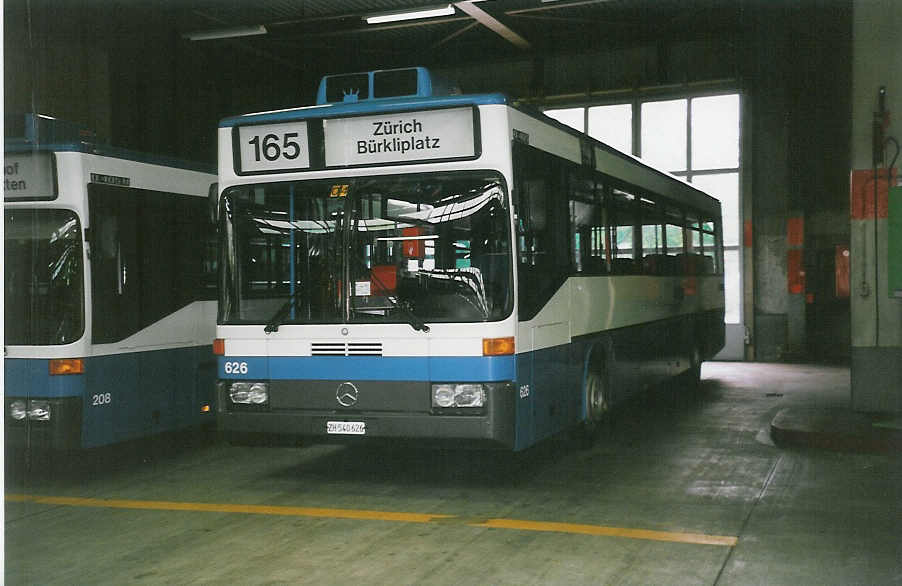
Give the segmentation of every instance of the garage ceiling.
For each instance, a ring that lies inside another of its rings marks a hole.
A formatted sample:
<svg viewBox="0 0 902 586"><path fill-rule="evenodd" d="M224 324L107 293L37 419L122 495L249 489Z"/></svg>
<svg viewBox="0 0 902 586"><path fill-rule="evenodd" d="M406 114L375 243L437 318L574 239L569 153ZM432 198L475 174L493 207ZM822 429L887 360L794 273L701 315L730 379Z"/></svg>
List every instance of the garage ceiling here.
<svg viewBox="0 0 902 586"><path fill-rule="evenodd" d="M33 18L33 26L61 27L57 10L66 4L98 41L115 47L130 43L147 43L148 37L183 40L190 34L264 25L267 32L262 35L191 42L198 52L236 50L295 69L326 64L353 64L359 67L423 64L437 67L520 59L527 55L577 54L594 49L611 49L667 41L728 38L739 33L743 0L496 0L441 3L431 0L6 0L7 24L24 21L10 13L31 8L32 14L50 14L47 19ZM373 25L365 22L364 17L378 13L453 5L454 15Z"/></svg>
<svg viewBox="0 0 902 586"><path fill-rule="evenodd" d="M580 52L588 49L646 43L659 39L684 39L732 31L738 28L739 0L502 0L452 3L454 15L374 25L365 23L365 16L391 11L410 10L449 5L433 1L399 0L267 0L260 2L220 1L211 0L190 3L172 2L180 34L252 25L265 25L268 34L243 38L240 42L281 60L295 61L299 55L326 56L349 50L370 62L407 62L414 55L431 63L449 64L455 62L518 57L527 51L546 54Z"/></svg>

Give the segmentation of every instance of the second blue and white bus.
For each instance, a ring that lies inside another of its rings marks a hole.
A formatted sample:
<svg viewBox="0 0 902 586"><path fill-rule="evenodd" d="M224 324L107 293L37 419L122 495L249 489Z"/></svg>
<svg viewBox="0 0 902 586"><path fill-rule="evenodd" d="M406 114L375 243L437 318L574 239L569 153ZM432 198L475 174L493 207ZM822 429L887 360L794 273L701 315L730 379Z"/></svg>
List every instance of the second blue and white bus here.
<svg viewBox="0 0 902 586"><path fill-rule="evenodd" d="M216 269L214 228L209 220L208 189L215 176L203 166L95 144L92 135L68 123L41 116L28 115L21 138L6 140L4 168L4 266L5 437L7 448L67 450L98 447L213 422L215 364L211 347L215 326Z"/></svg>
<svg viewBox="0 0 902 586"><path fill-rule="evenodd" d="M221 255L217 337L219 426L229 434L283 434L331 440L349 437L442 440L453 445L485 444L518 451L571 427L590 426L628 395L681 374L697 381L701 364L723 346L724 297L719 203L696 188L496 94L463 95L444 91L423 68L328 76L321 81L317 106L231 117L219 127L219 185L213 204L218 212Z"/></svg>

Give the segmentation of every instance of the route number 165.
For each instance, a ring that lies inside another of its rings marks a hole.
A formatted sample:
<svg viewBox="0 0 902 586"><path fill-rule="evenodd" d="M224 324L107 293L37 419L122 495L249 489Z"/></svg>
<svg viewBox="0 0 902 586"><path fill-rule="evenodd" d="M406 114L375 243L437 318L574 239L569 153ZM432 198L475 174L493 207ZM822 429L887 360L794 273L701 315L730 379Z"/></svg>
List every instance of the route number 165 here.
<svg viewBox="0 0 902 586"><path fill-rule="evenodd" d="M280 136L276 134L267 134L263 136L257 135L250 139L247 143L254 147L254 160L260 163L261 157L267 161L273 162L283 158L289 160L295 160L301 155L301 146L298 140L299 133L295 132L288 132Z"/></svg>
<svg viewBox="0 0 902 586"><path fill-rule="evenodd" d="M306 121L298 121L277 124L255 125L238 127L236 138L239 142L240 162L238 169L241 173L256 173L308 168L310 164Z"/></svg>

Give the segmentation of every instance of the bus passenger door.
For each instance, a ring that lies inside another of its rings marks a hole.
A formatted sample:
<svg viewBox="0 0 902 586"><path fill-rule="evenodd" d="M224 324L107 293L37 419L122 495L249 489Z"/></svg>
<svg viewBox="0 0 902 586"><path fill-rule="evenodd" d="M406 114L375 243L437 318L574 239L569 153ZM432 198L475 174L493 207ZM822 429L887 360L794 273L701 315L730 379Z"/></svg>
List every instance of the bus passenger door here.
<svg viewBox="0 0 902 586"><path fill-rule="evenodd" d="M114 349L92 359L92 368L87 369L87 385L84 414L84 444L88 447L124 440L134 436L137 430L144 432L140 418L142 399L135 391L139 378L137 354L126 350L124 340L137 331L139 324L139 293L136 280L136 271L139 254L138 250L136 216L136 202L132 192L126 188L90 183L88 187L90 212L91 246L92 343Z"/></svg>
<svg viewBox="0 0 902 586"><path fill-rule="evenodd" d="M523 144L514 143L515 220L517 255L518 316L520 320L517 343L525 346L518 362L518 375L522 376L520 384L520 407L518 411L518 446L524 447L552 435L565 427L571 411L567 399L570 328L569 324L570 298L568 279L570 263L568 227L569 209L566 197L562 197L566 186L563 163L551 155Z"/></svg>

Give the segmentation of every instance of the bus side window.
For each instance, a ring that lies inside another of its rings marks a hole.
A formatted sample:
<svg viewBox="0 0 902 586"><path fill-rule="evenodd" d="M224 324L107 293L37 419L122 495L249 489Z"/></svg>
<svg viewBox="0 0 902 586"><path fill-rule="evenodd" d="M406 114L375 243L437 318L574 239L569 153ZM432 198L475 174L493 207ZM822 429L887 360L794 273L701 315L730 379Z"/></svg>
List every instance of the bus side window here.
<svg viewBox="0 0 902 586"><path fill-rule="evenodd" d="M522 214L519 219L518 232L522 239L521 250L521 263L530 266L541 266L548 257L546 227L547 223L546 210L546 189L544 180L536 179L522 182L521 205Z"/></svg>
<svg viewBox="0 0 902 586"><path fill-rule="evenodd" d="M652 275L662 275L667 273L662 228L662 217L660 206L652 200L640 198L641 236L642 273Z"/></svg>
<svg viewBox="0 0 902 586"><path fill-rule="evenodd" d="M607 274L606 249L606 241L604 237L605 222L603 200L603 186L595 182L593 178L571 172L568 182L569 190L569 227L572 255L571 263L573 272L588 274Z"/></svg>
<svg viewBox="0 0 902 586"><path fill-rule="evenodd" d="M637 217L637 198L632 194L620 189L613 189L609 201L608 228L610 232L611 246L611 273L621 275L637 274L642 265L636 263L635 254L636 245L635 240Z"/></svg>
<svg viewBox="0 0 902 586"><path fill-rule="evenodd" d="M692 261L691 268L692 274L705 275L715 274L719 272L719 265L716 244L716 227L714 222L709 220L699 220L696 213L692 212L687 217L688 238L687 247Z"/></svg>

